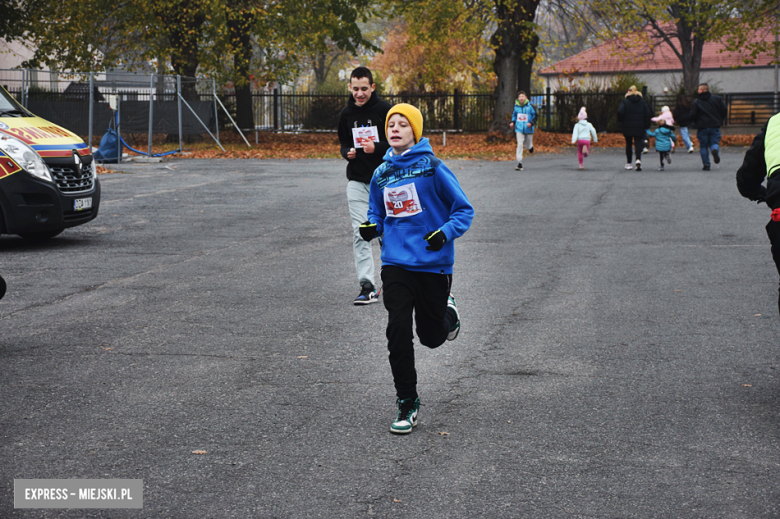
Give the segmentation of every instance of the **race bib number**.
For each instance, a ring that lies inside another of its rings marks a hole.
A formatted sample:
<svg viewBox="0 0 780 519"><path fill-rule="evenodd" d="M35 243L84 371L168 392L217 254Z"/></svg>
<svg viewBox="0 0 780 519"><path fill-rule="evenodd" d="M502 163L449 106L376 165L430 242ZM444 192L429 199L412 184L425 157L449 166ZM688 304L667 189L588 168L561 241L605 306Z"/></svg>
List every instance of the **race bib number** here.
<svg viewBox="0 0 780 519"><path fill-rule="evenodd" d="M422 211L420 203L414 183L410 183L402 186L388 187L384 188L384 198L387 216L401 218L415 215Z"/></svg>
<svg viewBox="0 0 780 519"><path fill-rule="evenodd" d="M523 113L517 115L517 121L520 122L527 122L528 120L528 115Z"/></svg>
<svg viewBox="0 0 780 519"><path fill-rule="evenodd" d="M352 128L352 132L354 148L362 148L364 142L370 141L379 142L378 128L375 126L370 126L366 127Z"/></svg>

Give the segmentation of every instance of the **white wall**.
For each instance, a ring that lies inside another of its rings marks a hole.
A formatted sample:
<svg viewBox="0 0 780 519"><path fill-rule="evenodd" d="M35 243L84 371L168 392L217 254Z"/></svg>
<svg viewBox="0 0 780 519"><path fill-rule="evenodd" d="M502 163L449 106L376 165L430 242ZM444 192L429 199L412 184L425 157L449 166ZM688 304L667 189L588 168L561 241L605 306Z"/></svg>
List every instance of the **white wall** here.
<svg viewBox="0 0 780 519"><path fill-rule="evenodd" d="M700 82L706 82L716 90L725 93L752 92L773 92L775 87L775 67L750 67L752 68L705 70L700 73ZM664 93L664 87L671 89L682 82L682 72L639 72L633 74L647 83L649 92L657 95ZM553 92L559 87L557 78L551 77L549 84ZM606 80L611 76L594 74L589 77L593 80Z"/></svg>
<svg viewBox="0 0 780 519"><path fill-rule="evenodd" d="M0 40L0 69L8 69L15 68L21 65L22 62L32 57L33 51L22 44L16 41L8 43L3 40Z"/></svg>

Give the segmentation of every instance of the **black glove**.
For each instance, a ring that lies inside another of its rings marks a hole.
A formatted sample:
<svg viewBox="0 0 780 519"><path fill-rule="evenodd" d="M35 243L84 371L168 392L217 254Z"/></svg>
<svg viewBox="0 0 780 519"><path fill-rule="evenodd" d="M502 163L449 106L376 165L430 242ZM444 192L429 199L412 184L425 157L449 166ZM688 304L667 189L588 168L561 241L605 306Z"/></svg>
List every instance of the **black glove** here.
<svg viewBox="0 0 780 519"><path fill-rule="evenodd" d="M428 242L429 246L426 247L426 250L437 251L441 250L444 245L447 241L445 234L441 230L438 230L427 233L423 238Z"/></svg>
<svg viewBox="0 0 780 519"><path fill-rule="evenodd" d="M370 222L371 221L367 221L359 226L359 232L363 240L369 242L377 236L377 225Z"/></svg>

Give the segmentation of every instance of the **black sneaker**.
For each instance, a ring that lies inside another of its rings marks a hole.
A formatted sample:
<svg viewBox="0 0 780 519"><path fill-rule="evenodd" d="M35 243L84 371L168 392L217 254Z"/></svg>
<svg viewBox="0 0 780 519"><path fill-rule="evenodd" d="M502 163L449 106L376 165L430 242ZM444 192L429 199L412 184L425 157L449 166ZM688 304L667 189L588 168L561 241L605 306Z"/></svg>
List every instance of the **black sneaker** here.
<svg viewBox="0 0 780 519"><path fill-rule="evenodd" d="M378 298L379 292L375 289L374 285L369 282L364 282L360 293L354 300L354 305L365 305L378 302Z"/></svg>
<svg viewBox="0 0 780 519"><path fill-rule="evenodd" d="M532 146L531 148L526 151L530 154L533 154L534 153L534 149Z"/></svg>
<svg viewBox="0 0 780 519"><path fill-rule="evenodd" d="M520 171L524 170L523 169L523 167L522 163L518 163L515 169L515 170Z"/></svg>
<svg viewBox="0 0 780 519"><path fill-rule="evenodd" d="M398 413L396 420L391 425L390 432L397 434L409 434L417 424L417 420L420 404L419 398L408 398L406 399L397 399Z"/></svg>
<svg viewBox="0 0 780 519"><path fill-rule="evenodd" d="M708 163L706 164L704 164L702 170L705 171L710 171L710 164Z"/></svg>
<svg viewBox="0 0 780 519"><path fill-rule="evenodd" d="M665 156L665 158L668 164L671 164L671 158L669 153L666 153Z"/></svg>
<svg viewBox="0 0 780 519"><path fill-rule="evenodd" d="M720 162L719 150L715 149L713 149L712 152L713 159L715 163L715 164L719 164Z"/></svg>

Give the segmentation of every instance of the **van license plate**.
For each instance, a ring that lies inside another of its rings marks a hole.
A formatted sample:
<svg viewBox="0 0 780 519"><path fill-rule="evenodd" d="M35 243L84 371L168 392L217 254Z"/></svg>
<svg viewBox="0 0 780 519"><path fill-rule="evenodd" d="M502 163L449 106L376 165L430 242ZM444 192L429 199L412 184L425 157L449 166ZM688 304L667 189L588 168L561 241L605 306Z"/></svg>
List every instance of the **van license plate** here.
<svg viewBox="0 0 780 519"><path fill-rule="evenodd" d="M74 210L79 211L92 208L92 198L84 198L80 199L74 199Z"/></svg>

